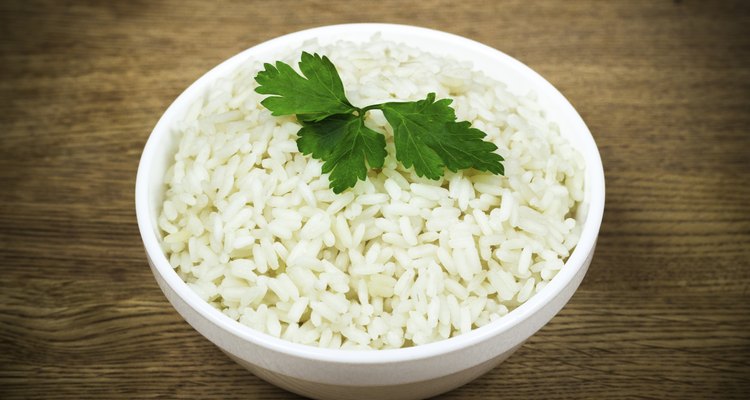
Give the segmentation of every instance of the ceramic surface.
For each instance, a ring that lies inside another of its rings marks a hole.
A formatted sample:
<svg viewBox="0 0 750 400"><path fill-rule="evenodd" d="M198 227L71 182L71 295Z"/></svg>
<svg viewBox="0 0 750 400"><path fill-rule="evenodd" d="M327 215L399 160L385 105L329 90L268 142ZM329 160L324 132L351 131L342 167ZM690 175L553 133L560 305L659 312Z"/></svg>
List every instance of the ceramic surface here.
<svg viewBox="0 0 750 400"><path fill-rule="evenodd" d="M528 67L495 49L456 35L417 27L385 24L349 24L322 27L289 34L255 46L227 60L204 75L181 94L162 116L148 140L140 162L136 185L136 211L139 227L151 268L160 287L176 310L199 332L233 359L263 379L291 391L314 398L350 399L379 398L392 400L432 396L465 384L499 364L554 316L570 299L583 278L592 258L604 208L604 175L597 147L586 125L570 103L549 83ZM253 330L229 318L199 298L175 273L161 249L156 221L164 190L163 177L177 145L170 128L186 111L188 106L217 78L227 75L242 62L252 58L267 61L275 60L274 55L296 47L306 40L316 38L323 43L344 39L358 41L366 40L377 32L386 39L405 43L432 52L471 61L476 68L507 84L512 92L520 95L533 90L550 120L557 122L563 135L580 151L586 161L585 200L578 217L584 225L579 243L561 271L542 291L501 319L465 334L443 341L405 349L373 351L355 351L323 349L291 343Z"/></svg>

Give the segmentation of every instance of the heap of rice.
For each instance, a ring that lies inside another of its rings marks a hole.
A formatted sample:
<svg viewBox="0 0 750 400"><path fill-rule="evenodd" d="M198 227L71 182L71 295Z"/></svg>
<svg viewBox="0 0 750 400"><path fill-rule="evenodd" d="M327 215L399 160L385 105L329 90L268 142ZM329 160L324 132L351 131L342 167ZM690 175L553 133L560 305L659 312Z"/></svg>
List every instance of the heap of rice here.
<svg viewBox="0 0 750 400"><path fill-rule="evenodd" d="M324 47L312 42L279 57L295 68L302 50L327 55L338 68L351 103L361 106L386 101L414 101L436 91L438 98L452 97L457 116L485 132L505 159L505 177L471 170L449 172L437 182L421 178L395 161L391 129L379 111L369 112L367 126L386 135L389 155L382 170L370 170L367 180L337 196L329 189L327 175L321 175L321 162L299 153L295 141L299 126L293 117L275 118L261 105L254 78L264 60L248 62L230 76L215 83L202 99L194 104L174 133L179 136L179 148L165 178L167 190L158 223L163 232L163 247L176 271L198 295L228 316L259 331L294 342L331 348L382 349L421 345L458 335L497 320L541 290L559 271L578 240L579 226L573 216L583 197L583 159L560 135L555 124L547 120L533 96L519 97L507 91L505 85L473 70L471 64L437 56L375 37L365 44L339 42Z"/></svg>

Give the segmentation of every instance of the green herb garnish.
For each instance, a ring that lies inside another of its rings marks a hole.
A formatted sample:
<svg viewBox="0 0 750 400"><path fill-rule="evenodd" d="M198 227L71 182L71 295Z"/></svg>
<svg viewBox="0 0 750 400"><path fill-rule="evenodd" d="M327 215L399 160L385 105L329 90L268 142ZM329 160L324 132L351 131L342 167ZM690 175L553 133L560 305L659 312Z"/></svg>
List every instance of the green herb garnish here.
<svg viewBox="0 0 750 400"><path fill-rule="evenodd" d="M397 160L407 168L413 167L418 176L436 180L444 174L444 167L454 172L460 169L472 168L497 174L503 174L502 157L494 152L498 147L483 140L486 134L465 121L457 121L454 109L450 107L451 99L435 100L435 93L431 93L423 100L411 102L389 102L360 108L352 105L346 97L342 81L335 67L327 57L303 52L299 63L300 75L289 65L279 61L275 65L266 63L255 79L259 85L256 89L257 93L271 95L260 103L276 116L295 115L302 125L298 133L297 148L304 154L323 161L322 172L329 173L330 188L337 194L356 184L357 180L365 180L368 168L382 168L387 154L384 135L366 127L364 121L367 111L380 109L393 130Z"/></svg>

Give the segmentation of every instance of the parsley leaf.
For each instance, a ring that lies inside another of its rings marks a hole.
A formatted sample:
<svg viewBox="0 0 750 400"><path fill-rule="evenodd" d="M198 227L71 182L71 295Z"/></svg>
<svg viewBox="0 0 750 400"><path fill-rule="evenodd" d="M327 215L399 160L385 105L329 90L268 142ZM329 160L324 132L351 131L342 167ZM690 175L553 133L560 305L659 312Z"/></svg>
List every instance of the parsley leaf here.
<svg viewBox="0 0 750 400"><path fill-rule="evenodd" d="M368 110L380 109L393 129L397 160L407 168L413 167L418 176L437 179L443 175L445 167L455 172L461 169L472 168L497 174L504 174L503 157L495 153L497 146L483 140L485 133L472 127L468 121L456 121L455 111L450 107L452 99L435 100L435 93L431 93L423 100L412 102L392 102L372 105L362 108L352 105L346 97L342 81L335 67L327 57L303 52L299 63L300 75L289 65L279 61L274 65L266 63L255 79L259 85L255 92L271 95L260 102L276 116L295 115L302 126L298 133L297 146L302 153L323 161L322 173L329 173L329 187L339 194L367 177L368 168L382 168L386 154L384 135L366 127L364 121Z"/></svg>
<svg viewBox="0 0 750 400"><path fill-rule="evenodd" d="M329 173L329 184L335 193L341 193L347 188L355 186L357 180L365 180L367 173L367 164L371 168L382 168L386 154L384 135L366 127L363 118L350 114L332 115L320 122L305 122L298 133L299 137L297 141L298 148L304 155L311 154L315 158L325 161L322 167L322 173Z"/></svg>
<svg viewBox="0 0 750 400"><path fill-rule="evenodd" d="M304 77L300 75L289 65L279 61L274 65L268 63L264 64L265 69L257 74L255 80L261 85L256 88L257 93L273 95L263 100L261 104L272 112L276 116L297 114L300 120L319 121L334 114L346 114L354 112L357 108L351 105L345 94L343 84L335 67L327 57L303 52L299 66Z"/></svg>
<svg viewBox="0 0 750 400"><path fill-rule="evenodd" d="M455 111L448 105L453 101L449 99L435 100L435 93L431 93L423 100L412 102L393 102L380 105L386 119L393 128L397 160L408 168L413 165L418 176L424 176L430 179L437 179L443 175L443 166L454 172L460 169L473 168L482 171L488 171L494 174L503 174L502 156L494 152L497 148L494 144L484 141L485 133L472 127L468 121L456 122Z"/></svg>

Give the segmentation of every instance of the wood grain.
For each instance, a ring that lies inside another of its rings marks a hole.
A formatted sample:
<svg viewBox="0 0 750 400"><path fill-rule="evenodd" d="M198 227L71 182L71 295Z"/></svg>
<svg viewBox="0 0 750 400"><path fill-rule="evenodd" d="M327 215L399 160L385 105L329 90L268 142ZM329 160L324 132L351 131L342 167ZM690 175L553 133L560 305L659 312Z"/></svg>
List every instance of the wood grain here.
<svg viewBox="0 0 750 400"><path fill-rule="evenodd" d="M298 398L263 382L236 365L186 324L167 303L147 267L135 221L133 194L138 158L150 131L167 105L203 72L242 49L287 32L334 23L375 21L415 24L457 33L496 47L528 64L557 86L579 110L595 136L603 158L607 182L607 204L597 252L587 278L566 308L504 364L471 384L445 395L441 399L617 398L746 398L750 389L750 95L750 8L746 2L660 1L450 1L410 2L387 0L358 4L349 1L137 2L68 1L0 1L0 365L0 399L161 398Z"/></svg>

